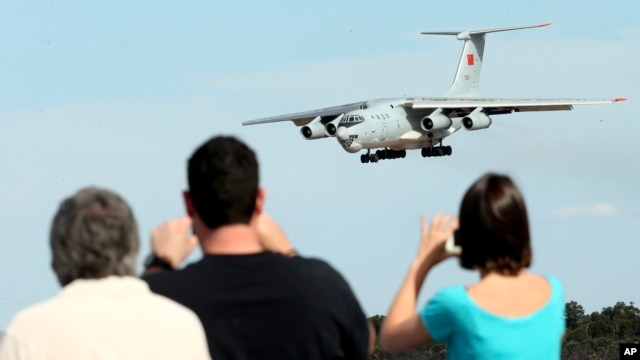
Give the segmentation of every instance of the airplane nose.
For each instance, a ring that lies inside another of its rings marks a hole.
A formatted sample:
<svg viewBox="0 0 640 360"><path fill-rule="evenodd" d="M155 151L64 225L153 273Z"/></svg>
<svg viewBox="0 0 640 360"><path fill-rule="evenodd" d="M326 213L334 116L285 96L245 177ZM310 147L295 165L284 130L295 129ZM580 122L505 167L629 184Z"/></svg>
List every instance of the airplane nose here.
<svg viewBox="0 0 640 360"><path fill-rule="evenodd" d="M338 127L336 135L340 140L344 140L348 139L349 135L349 132L347 128L343 126L342 127Z"/></svg>

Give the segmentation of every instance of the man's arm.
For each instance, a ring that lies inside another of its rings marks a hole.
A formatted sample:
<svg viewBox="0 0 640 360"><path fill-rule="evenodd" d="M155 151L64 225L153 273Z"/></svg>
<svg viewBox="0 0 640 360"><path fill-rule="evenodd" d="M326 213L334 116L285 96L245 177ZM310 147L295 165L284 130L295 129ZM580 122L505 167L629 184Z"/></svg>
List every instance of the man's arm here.
<svg viewBox="0 0 640 360"><path fill-rule="evenodd" d="M273 218L263 211L257 218L257 229L260 242L265 250L283 254L287 256L296 256L297 252L293 247L283 229L277 224Z"/></svg>
<svg viewBox="0 0 640 360"><path fill-rule="evenodd" d="M179 218L168 221L153 229L151 233L151 247L153 255L167 263L173 269L177 268L198 244L197 238L191 233L192 222L190 217L185 215ZM166 270L161 266L152 265L146 268L143 275L147 275L156 272Z"/></svg>

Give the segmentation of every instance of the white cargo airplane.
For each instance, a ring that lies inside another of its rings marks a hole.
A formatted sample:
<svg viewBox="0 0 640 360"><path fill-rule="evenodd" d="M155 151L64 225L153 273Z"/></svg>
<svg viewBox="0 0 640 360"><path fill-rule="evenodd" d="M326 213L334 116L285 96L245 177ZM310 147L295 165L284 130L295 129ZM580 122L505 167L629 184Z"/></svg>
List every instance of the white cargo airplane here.
<svg viewBox="0 0 640 360"><path fill-rule="evenodd" d="M243 122L243 125L250 125L284 121L292 121L297 126L302 126L301 133L304 138L309 140L330 137L336 137L342 148L351 154L367 148L367 153L361 155L361 163L376 162L382 159L404 158L408 149L422 149L422 157L451 155L452 151L451 147L442 145L443 139L451 135L463 127L468 130L488 129L492 122L490 115L509 114L513 112L570 110L576 105L612 103L625 100L624 98L604 99L515 99L483 98L479 89L479 81L484 52L485 34L495 32L541 27L551 24L540 25L465 31L421 32L430 35L456 35L458 40L464 40L463 50L451 88L443 97L421 98L413 97L371 100ZM383 148L373 153L369 150Z"/></svg>

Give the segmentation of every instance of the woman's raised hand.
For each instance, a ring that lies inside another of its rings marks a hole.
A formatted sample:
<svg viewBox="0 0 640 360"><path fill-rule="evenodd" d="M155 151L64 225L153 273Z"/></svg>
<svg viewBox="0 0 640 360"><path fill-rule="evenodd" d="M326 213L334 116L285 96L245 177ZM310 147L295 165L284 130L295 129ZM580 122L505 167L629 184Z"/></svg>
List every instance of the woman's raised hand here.
<svg viewBox="0 0 640 360"><path fill-rule="evenodd" d="M437 213L432 220L430 227L424 215L421 219L421 239L416 260L422 264L433 266L445 259L455 255L448 253L445 249L445 244L448 238L453 235L454 231L458 228L458 219L452 215L444 215L441 213Z"/></svg>

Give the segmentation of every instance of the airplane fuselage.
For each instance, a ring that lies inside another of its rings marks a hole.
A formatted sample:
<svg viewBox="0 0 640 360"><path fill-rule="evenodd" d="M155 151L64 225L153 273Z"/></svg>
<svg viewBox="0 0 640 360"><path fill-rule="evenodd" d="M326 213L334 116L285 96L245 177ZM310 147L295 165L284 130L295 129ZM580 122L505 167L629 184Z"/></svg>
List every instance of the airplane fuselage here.
<svg viewBox="0 0 640 360"><path fill-rule="evenodd" d="M351 111L345 114L338 123L337 127L336 138L345 151L352 153L365 149L388 148L394 150L410 150L433 146L438 144L446 137L452 134L462 126L459 118L452 119L452 126L444 130L424 131L421 127L420 122L428 113L424 114L414 111L410 111L401 105L404 98L384 99L369 102L369 108Z"/></svg>

